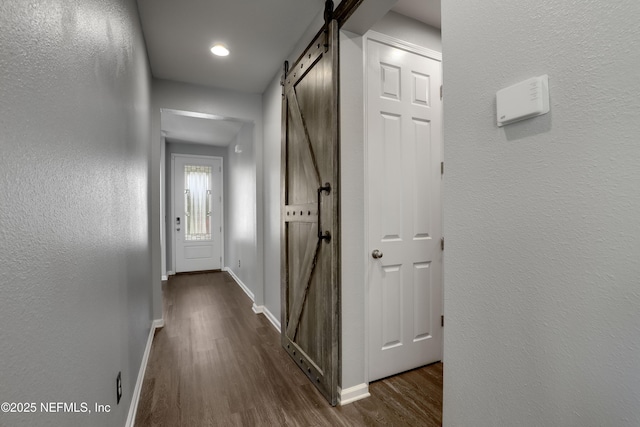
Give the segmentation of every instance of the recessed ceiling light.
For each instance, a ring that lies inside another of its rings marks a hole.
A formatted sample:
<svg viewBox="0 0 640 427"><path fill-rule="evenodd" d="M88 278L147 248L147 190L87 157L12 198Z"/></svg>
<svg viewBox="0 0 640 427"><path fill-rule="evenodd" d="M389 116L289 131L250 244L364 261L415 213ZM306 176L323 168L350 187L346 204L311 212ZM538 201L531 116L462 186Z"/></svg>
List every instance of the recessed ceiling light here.
<svg viewBox="0 0 640 427"><path fill-rule="evenodd" d="M217 44L212 47L211 46L211 51L214 55L221 56L227 56L229 55L229 51L224 45L220 44Z"/></svg>

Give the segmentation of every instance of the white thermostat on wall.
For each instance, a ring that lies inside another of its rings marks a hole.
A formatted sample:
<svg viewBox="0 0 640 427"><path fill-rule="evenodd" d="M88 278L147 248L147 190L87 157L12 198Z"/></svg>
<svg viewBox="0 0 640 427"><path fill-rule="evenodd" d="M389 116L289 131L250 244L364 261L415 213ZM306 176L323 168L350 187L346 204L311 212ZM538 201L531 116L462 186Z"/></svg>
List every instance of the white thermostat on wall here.
<svg viewBox="0 0 640 427"><path fill-rule="evenodd" d="M541 76L532 78L500 90L496 93L497 117L497 124L499 127L522 120L548 113L550 109L549 102L548 75Z"/></svg>

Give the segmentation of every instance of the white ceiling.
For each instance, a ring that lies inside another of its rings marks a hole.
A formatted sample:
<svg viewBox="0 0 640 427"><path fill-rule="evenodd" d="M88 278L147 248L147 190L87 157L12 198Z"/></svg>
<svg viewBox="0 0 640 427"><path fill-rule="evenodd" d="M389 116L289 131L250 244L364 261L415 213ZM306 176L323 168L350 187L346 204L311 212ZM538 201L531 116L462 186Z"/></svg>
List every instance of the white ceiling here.
<svg viewBox="0 0 640 427"><path fill-rule="evenodd" d="M159 78L253 93L262 93L315 16L323 9L323 0L150 0L138 0L138 6L153 76ZM231 52L228 57L216 57L208 51L214 43L225 43Z"/></svg>
<svg viewBox="0 0 640 427"><path fill-rule="evenodd" d="M153 76L157 78L251 93L262 93L281 67L284 59L289 55L312 21L324 9L324 0L137 0L140 17ZM165 110L162 114L161 128L169 141L217 145L227 145L234 140L243 123L218 117ZM440 29L440 0L399 0L392 10ZM214 43L224 43L232 51L228 57L216 57L208 51ZM333 0L336 5L341 1Z"/></svg>
<svg viewBox="0 0 640 427"><path fill-rule="evenodd" d="M143 30L153 75L158 78L252 93L262 93L279 69L315 16L323 10L325 0L137 0ZM436 27L440 28L440 0L399 0L393 10ZM225 43L231 51L229 57L216 57L208 51L214 43Z"/></svg>

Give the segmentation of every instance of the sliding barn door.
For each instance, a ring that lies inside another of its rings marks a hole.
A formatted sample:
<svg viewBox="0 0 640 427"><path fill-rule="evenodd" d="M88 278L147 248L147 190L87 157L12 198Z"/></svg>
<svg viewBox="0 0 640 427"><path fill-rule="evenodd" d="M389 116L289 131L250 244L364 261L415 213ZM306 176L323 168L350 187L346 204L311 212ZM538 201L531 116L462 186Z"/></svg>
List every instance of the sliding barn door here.
<svg viewBox="0 0 640 427"><path fill-rule="evenodd" d="M339 189L338 172L338 27L336 21L332 19L295 65L285 72L283 81L282 178L281 204L282 276L282 344L298 365L331 404L336 405L339 367L339 291L340 287L339 242L340 238L338 200Z"/></svg>

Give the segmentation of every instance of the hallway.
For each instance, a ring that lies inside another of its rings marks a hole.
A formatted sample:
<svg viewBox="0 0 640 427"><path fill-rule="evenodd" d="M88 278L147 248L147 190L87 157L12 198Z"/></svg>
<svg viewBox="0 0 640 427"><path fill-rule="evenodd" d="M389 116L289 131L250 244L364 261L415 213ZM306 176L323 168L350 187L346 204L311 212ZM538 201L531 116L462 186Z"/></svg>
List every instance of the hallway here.
<svg viewBox="0 0 640 427"><path fill-rule="evenodd" d="M165 290L164 315L166 326L156 332L146 373L136 419L135 426L177 426L282 425L313 426L407 425L440 426L442 407L442 364L436 364L370 384L371 397L342 407L331 408L280 346L280 337L266 318L251 311L249 299L226 272L171 276Z"/></svg>

